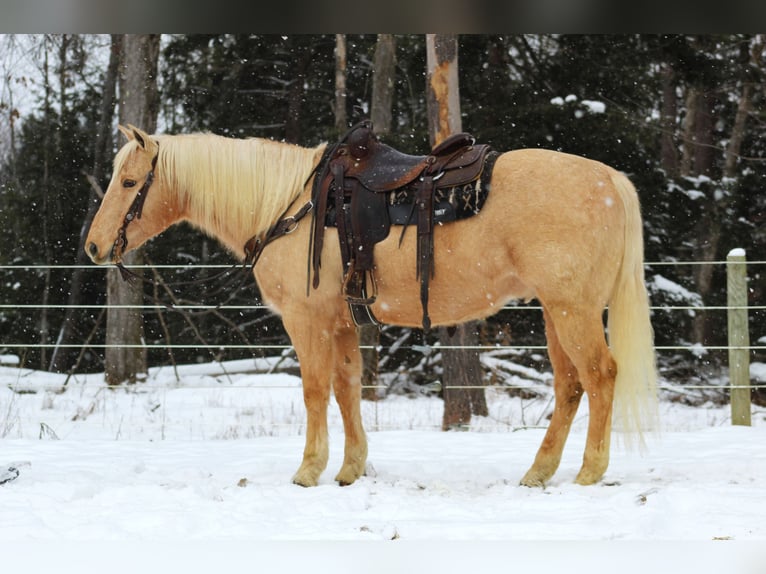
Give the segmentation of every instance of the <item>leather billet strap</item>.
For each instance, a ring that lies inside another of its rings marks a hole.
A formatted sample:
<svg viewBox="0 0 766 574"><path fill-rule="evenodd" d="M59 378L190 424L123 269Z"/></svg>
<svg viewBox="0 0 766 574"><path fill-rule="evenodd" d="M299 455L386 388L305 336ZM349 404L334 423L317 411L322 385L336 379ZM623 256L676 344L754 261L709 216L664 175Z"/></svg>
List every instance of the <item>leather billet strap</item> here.
<svg viewBox="0 0 766 574"><path fill-rule="evenodd" d="M420 281L420 295L422 310L422 325L425 332L430 330L431 323L428 310L429 283L434 274L433 254L434 250L433 235L433 201L434 179L431 175L424 175L419 189L416 196L416 204L418 212L417 223L417 255L416 276Z"/></svg>
<svg viewBox="0 0 766 574"><path fill-rule="evenodd" d="M312 211L314 205L312 201L307 201L294 215L286 217L282 217L261 237L257 235L252 237L246 242L244 247L245 257L245 265L251 268L255 266L263 251L266 246L273 241L278 238L291 233L297 228L298 224L302 218Z"/></svg>

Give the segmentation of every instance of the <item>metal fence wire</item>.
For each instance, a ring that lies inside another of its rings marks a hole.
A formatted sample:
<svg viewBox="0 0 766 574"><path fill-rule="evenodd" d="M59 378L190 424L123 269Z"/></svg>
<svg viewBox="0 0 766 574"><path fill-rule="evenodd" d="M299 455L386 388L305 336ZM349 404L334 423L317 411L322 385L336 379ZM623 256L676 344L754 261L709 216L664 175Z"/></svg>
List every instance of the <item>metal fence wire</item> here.
<svg viewBox="0 0 766 574"><path fill-rule="evenodd" d="M742 284L739 288L745 292L733 300L730 292L726 305L708 305L684 302L655 305L650 306L653 313L688 313L726 312L729 316L729 330L738 328L738 332L729 332L727 344L704 345L699 343L691 343L655 346L657 353L686 352L701 354L712 352L725 352L738 361L738 371L742 371L742 362L766 351L766 331L751 344L748 334L749 324L748 319L753 313L762 314L766 306L758 301L749 301L751 292L744 274L746 268L753 269L758 278L766 261L744 261L733 261L731 255L727 261L664 261L646 262L645 267L652 270L668 266L696 266L703 265L726 266L731 290L731 269L742 271ZM108 344L92 340L67 343L35 340L12 340L4 332L0 337L0 364L12 365L21 350L71 348L101 352L109 347L138 347L149 350L173 351L183 349L213 352L222 348L220 343L174 343L160 342L135 345ZM182 302L167 303L145 302L138 305L122 305L113 307L139 310L143 312L162 313L171 311L186 312L256 312L269 315L268 307L262 303L248 303L226 302L218 305ZM0 317L6 312L28 311L32 313L53 310L59 311L70 309L99 312L107 306L100 303L67 304L29 303L21 304L10 301L0 301ZM288 343L239 342L225 344L227 349L248 351L261 356L278 355L292 352L292 346ZM440 345L439 349L463 348L487 352L517 351L544 352L547 346L540 344ZM11 272L26 272L42 274L52 270L69 271L76 269L104 270L92 265L0 265L0 277ZM133 270L152 270L172 273L209 270L219 272L232 265L148 265L132 266ZM735 389L744 385L757 389L766 388L766 383L749 380L749 374L737 374L739 380L717 386L721 389ZM504 306L504 311L518 311L541 310L537 305L511 305ZM411 350L423 351L423 344L410 343ZM731 317L738 314L745 319L732 323ZM394 342L388 347L401 346L401 342ZM703 385L707 390L717 385ZM23 284L16 289L25 289Z"/></svg>

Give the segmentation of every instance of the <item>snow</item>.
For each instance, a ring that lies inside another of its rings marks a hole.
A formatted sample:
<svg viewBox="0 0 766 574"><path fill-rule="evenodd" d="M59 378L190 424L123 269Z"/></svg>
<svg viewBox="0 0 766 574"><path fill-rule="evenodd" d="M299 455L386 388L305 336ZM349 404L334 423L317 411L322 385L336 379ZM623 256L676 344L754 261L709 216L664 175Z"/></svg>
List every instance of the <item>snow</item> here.
<svg viewBox="0 0 766 574"><path fill-rule="evenodd" d="M594 100L584 99L579 102L588 112L595 114L604 113L606 110L606 106L604 102ZM572 103L577 102L578 98L573 94L569 94L564 98L557 96L550 99L550 104L558 106L562 106L566 103ZM580 110L576 110L575 115L578 119L583 117L584 113Z"/></svg>
<svg viewBox="0 0 766 574"><path fill-rule="evenodd" d="M604 113L606 110L606 106L603 102L591 100L582 100L582 105L586 107L591 113Z"/></svg>
<svg viewBox="0 0 766 574"><path fill-rule="evenodd" d="M728 257L745 257L746 254L744 249L742 248L734 248L728 253Z"/></svg>
<svg viewBox="0 0 766 574"><path fill-rule="evenodd" d="M750 376L752 381L760 383L766 383L766 363L756 362L752 362L750 365Z"/></svg>
<svg viewBox="0 0 766 574"><path fill-rule="evenodd" d="M690 291L677 283L659 274L655 274L647 284L648 289L652 292L663 292L666 298L677 303L685 303L694 306L702 307L704 304L700 295Z"/></svg>
<svg viewBox="0 0 766 574"><path fill-rule="evenodd" d="M752 427L731 426L728 406L691 407L661 399L661 431L648 437L645 452L629 451L615 432L609 469L600 484L584 487L573 483L580 464L587 425L587 399L577 414L558 472L544 490L518 486L542 439L552 405L549 374L537 373L532 384L549 392L536 398L513 397L500 388L486 389L489 417L474 417L467 432L440 432L443 403L439 398L394 396L362 404L370 451L367 475L349 487L338 487L332 479L343 459L343 429L334 399L329 408L330 462L317 487L304 489L289 482L301 459L305 433L305 415L299 377L278 372L271 360L181 366L151 369L146 382L126 388L106 389L102 374L65 376L11 367L0 367L0 470L18 469L18 477L0 486L0 568L3 572L122 571L223 572L229 566L263 572L308 571L422 572L516 571L526 564L540 572L583 571L574 566L594 559L620 562L611 571L642 572L648 567L665 573L676 559L685 572L760 572L766 558L766 409L753 406ZM753 377L764 377L763 363L752 364Z"/></svg>
<svg viewBox="0 0 766 574"><path fill-rule="evenodd" d="M0 354L0 365L13 366L18 366L20 362L18 355L8 354Z"/></svg>

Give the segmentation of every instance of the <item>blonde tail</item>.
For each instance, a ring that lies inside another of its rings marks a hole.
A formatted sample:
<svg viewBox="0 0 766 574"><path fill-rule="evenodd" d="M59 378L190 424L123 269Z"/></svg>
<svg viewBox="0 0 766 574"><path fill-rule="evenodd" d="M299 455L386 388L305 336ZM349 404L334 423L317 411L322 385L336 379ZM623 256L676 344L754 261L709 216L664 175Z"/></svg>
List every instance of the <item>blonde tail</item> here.
<svg viewBox="0 0 766 574"><path fill-rule="evenodd" d="M638 434L640 446L644 446L643 430L657 430L658 415L657 402L657 374L648 296L644 280L643 255L643 234L639 201L633 184L622 174L615 172L611 176L624 206L626 218L624 255L621 268L609 303L608 318L609 345L617 365L613 419L615 428L626 431L626 443L630 447L629 433Z"/></svg>

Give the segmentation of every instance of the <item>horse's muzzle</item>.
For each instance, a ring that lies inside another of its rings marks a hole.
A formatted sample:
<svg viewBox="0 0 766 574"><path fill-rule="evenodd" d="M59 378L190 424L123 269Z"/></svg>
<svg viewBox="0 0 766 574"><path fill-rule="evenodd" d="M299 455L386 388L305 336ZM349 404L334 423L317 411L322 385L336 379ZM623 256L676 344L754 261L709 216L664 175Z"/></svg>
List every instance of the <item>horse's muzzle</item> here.
<svg viewBox="0 0 766 574"><path fill-rule="evenodd" d="M92 242L87 243L85 250L87 254L94 263L100 265L112 263L114 259L114 248L112 247L105 256L101 255L98 245L94 242L90 241Z"/></svg>

